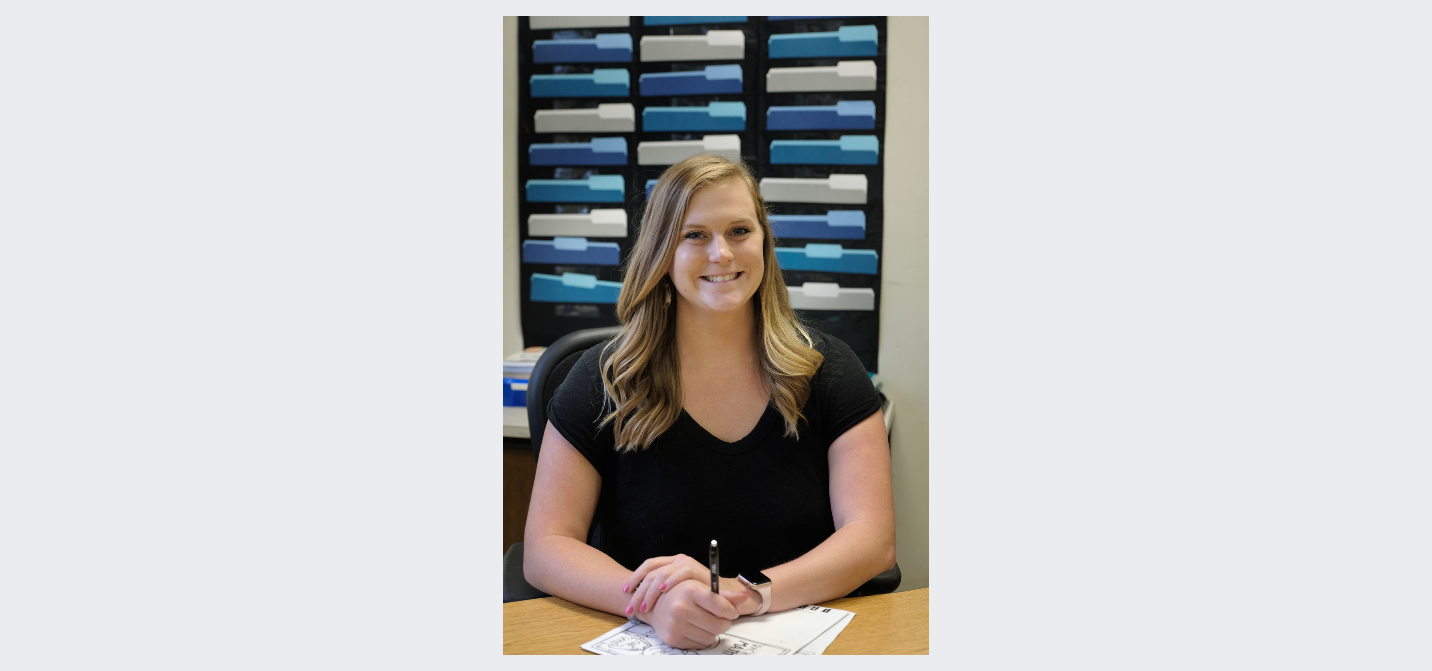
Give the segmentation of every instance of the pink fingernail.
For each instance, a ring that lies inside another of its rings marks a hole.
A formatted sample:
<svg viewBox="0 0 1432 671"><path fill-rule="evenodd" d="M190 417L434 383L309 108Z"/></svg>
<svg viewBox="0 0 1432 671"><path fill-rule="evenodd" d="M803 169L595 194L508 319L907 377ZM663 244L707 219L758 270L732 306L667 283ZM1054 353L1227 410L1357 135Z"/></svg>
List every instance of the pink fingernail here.
<svg viewBox="0 0 1432 671"><path fill-rule="evenodd" d="M647 606L646 602L642 602L641 606L640 608L641 612L645 612L647 608Z"/></svg>
<svg viewBox="0 0 1432 671"><path fill-rule="evenodd" d="M659 590L663 591L667 588L667 584L665 583L664 583L660 586Z"/></svg>
<svg viewBox="0 0 1432 671"><path fill-rule="evenodd" d="M622 590L624 594L625 593L629 591L629 583L625 584Z"/></svg>
<svg viewBox="0 0 1432 671"><path fill-rule="evenodd" d="M631 614L633 611L632 605L628 605L625 610L626 615L627 614Z"/></svg>

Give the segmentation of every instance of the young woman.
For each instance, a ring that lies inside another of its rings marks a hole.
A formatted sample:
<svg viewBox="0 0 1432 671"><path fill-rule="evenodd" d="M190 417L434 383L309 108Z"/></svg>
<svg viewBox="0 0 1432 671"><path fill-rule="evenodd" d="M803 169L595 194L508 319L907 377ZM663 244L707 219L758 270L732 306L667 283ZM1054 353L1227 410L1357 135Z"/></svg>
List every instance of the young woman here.
<svg viewBox="0 0 1432 671"><path fill-rule="evenodd" d="M706 153L666 169L652 191L616 308L623 330L604 345L589 349L574 367L551 401L525 534L525 576L534 587L572 602L648 622L666 644L687 649L708 647L741 615L775 612L843 596L895 564L895 526L888 443L877 396L858 359L844 343L797 323L775 255L775 241L756 182L743 165ZM706 557L712 539L720 542L720 593L712 593ZM586 542L593 523L601 530L594 547Z"/></svg>

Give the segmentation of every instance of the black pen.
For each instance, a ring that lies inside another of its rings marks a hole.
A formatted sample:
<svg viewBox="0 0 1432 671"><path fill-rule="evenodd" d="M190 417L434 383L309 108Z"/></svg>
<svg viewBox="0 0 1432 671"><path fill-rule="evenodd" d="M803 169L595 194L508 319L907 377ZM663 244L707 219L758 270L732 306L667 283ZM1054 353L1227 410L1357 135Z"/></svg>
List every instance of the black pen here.
<svg viewBox="0 0 1432 671"><path fill-rule="evenodd" d="M709 561L711 573L711 589L713 593L719 594L718 572L719 570L719 552L718 545L716 540L712 540L709 553Z"/></svg>

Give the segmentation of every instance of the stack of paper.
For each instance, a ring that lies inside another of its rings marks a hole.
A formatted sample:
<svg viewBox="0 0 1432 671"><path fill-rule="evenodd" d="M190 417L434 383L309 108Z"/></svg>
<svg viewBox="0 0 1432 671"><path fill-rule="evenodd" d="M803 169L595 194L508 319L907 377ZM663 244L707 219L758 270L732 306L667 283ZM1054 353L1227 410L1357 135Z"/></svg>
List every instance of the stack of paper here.
<svg viewBox="0 0 1432 671"><path fill-rule="evenodd" d="M526 393L531 372L546 347L530 347L503 358L503 406L521 407L526 405Z"/></svg>
<svg viewBox="0 0 1432 671"><path fill-rule="evenodd" d="M669 647L659 639L651 625L629 622L581 646L584 650L603 655L820 655L833 642L854 616L853 612L818 606L803 606L788 611L738 619L711 647L701 650L683 650Z"/></svg>

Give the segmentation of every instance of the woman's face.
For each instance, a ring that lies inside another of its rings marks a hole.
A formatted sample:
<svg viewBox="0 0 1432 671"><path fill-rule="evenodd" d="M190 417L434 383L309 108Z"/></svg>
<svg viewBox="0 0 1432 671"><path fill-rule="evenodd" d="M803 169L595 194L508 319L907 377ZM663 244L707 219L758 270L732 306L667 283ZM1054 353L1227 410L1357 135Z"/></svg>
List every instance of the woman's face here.
<svg viewBox="0 0 1432 671"><path fill-rule="evenodd" d="M742 181L737 178L729 178L703 186L692 195L685 218L678 234L678 241L669 274L677 293L677 310L717 313L733 312L745 308L763 280L763 235L753 201Z"/></svg>

